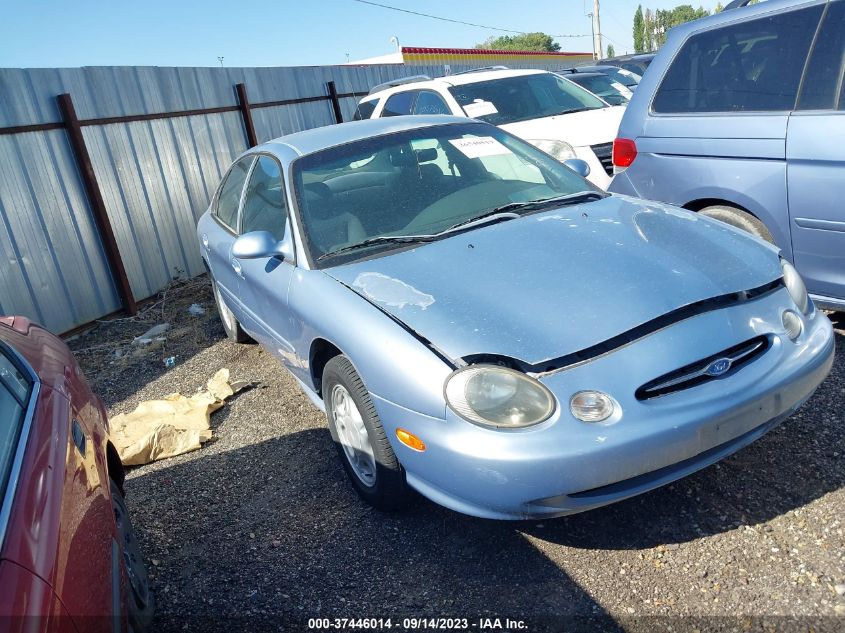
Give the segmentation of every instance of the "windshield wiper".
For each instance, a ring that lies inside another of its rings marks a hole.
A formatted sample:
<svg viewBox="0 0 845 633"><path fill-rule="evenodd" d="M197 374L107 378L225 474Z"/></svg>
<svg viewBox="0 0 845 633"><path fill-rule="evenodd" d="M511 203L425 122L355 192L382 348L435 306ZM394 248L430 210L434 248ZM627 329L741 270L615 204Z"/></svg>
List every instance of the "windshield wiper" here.
<svg viewBox="0 0 845 633"><path fill-rule="evenodd" d="M512 202L494 208L453 225L434 235L439 236L455 231L473 227L480 224L485 224L495 221L501 221L513 219L520 217L519 211L533 211L552 206L566 206L604 198L606 194L593 191L583 191L578 193L520 202Z"/></svg>
<svg viewBox="0 0 845 633"><path fill-rule="evenodd" d="M433 241L437 235L427 235L423 234L421 235L378 236L360 242L345 246L335 250L327 252L317 257L316 262L325 258L371 246L381 244L387 244L418 243Z"/></svg>
<svg viewBox="0 0 845 633"><path fill-rule="evenodd" d="M556 112L552 114L546 116L557 116L574 113L586 111L594 109L599 109L601 108L585 107L578 107L580 108L575 108L563 110L559 112Z"/></svg>

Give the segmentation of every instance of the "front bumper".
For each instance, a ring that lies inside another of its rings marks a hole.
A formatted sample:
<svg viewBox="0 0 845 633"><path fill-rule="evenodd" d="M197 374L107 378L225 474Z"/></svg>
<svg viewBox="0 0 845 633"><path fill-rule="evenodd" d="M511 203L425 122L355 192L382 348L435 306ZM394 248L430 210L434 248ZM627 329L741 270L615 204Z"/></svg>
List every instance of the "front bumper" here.
<svg viewBox="0 0 845 633"><path fill-rule="evenodd" d="M557 411L551 419L535 427L510 431L489 430L463 421L447 409L443 421L423 416L376 397L376 408L407 474L408 483L431 500L457 511L486 518L513 519L559 516L588 510L651 490L709 465L746 446L794 412L810 396L831 370L834 349L833 332L829 320L818 310L805 317L804 330L795 343L785 336L781 320L783 310L792 305L785 288L756 300L691 318L580 366L541 377L558 399ZM772 345L766 352L734 374L663 397L639 402L633 392L648 380L762 334L770 336ZM568 411L568 397L581 389L599 389L612 395L621 405L622 415L610 423L588 424L574 419ZM427 446L426 452L415 452L395 440L395 429L399 426L421 437Z"/></svg>

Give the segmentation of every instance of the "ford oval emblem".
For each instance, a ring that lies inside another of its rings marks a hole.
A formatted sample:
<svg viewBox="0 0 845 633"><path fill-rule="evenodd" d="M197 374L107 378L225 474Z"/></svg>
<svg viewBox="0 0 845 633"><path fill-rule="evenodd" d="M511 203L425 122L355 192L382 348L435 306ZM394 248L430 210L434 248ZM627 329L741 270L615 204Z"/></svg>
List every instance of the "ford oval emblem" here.
<svg viewBox="0 0 845 633"><path fill-rule="evenodd" d="M728 358L721 358L712 362L705 368L704 373L709 376L716 377L723 375L731 368L732 360Z"/></svg>

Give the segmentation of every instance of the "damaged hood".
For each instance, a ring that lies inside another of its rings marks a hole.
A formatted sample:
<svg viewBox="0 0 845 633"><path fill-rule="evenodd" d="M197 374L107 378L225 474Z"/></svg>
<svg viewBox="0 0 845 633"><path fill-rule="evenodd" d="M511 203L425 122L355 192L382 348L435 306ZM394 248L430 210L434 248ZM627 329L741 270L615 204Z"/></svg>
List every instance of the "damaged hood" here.
<svg viewBox="0 0 845 633"><path fill-rule="evenodd" d="M782 276L776 250L726 225L667 205L613 196L594 202L547 211L476 229L400 252L323 270L328 274L407 325L453 359L476 354L499 354L533 364L588 348L678 308L700 300L759 287Z"/></svg>

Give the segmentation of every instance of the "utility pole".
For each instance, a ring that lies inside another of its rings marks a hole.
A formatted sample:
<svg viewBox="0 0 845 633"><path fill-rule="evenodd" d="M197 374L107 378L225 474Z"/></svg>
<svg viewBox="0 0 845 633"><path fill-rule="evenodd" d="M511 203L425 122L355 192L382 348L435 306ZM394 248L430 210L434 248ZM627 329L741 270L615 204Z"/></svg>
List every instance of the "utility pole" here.
<svg viewBox="0 0 845 633"><path fill-rule="evenodd" d="M593 23L593 40L594 56L596 60L602 59L603 55L602 43L599 8L599 0L593 0L594 7L592 15Z"/></svg>

